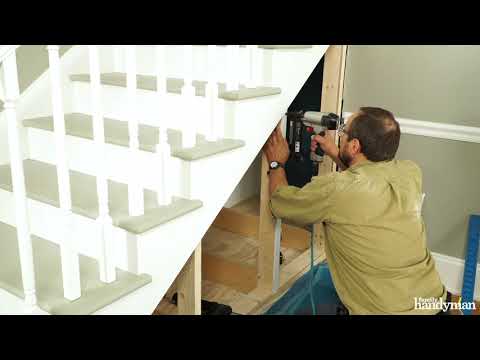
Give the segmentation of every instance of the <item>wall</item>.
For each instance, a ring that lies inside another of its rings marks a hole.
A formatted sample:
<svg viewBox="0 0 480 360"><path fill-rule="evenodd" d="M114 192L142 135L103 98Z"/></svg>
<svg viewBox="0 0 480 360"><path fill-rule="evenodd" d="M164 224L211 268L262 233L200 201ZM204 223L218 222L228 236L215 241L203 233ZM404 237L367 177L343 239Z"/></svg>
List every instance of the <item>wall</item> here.
<svg viewBox="0 0 480 360"><path fill-rule="evenodd" d="M352 112L365 105L383 107L392 111L399 120L402 128L402 118L431 122L428 127L435 128L435 124L449 124L476 127L480 126L480 106L477 93L480 82L480 46L349 46L347 61L344 95L344 112ZM424 217L428 233L428 245L432 251L463 259L466 247L468 215L480 212L480 144L476 143L437 138L403 133L397 158L415 160L421 166L424 176L424 191L427 195L424 204ZM456 132L455 126L450 132Z"/></svg>

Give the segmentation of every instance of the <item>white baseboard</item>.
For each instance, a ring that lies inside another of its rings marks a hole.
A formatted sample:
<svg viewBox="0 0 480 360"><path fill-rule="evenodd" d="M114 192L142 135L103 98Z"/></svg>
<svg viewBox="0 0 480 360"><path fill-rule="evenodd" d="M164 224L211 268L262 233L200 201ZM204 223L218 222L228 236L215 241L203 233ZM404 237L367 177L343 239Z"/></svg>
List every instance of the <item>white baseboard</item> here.
<svg viewBox="0 0 480 360"><path fill-rule="evenodd" d="M461 259L444 255L442 254L432 252L432 255L435 261L437 270L445 287L453 294L461 295L463 283L464 267L465 261ZM477 262L476 280L474 298L476 301L480 301L480 267Z"/></svg>

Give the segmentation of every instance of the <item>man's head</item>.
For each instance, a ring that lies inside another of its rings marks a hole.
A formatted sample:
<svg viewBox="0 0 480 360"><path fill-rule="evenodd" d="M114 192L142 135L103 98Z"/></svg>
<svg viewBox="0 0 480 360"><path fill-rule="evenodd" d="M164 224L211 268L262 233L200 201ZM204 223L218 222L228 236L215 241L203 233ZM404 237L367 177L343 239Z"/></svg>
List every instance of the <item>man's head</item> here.
<svg viewBox="0 0 480 360"><path fill-rule="evenodd" d="M400 139L400 128L392 113L384 109L372 107L363 107L358 111L350 116L344 129L340 134L340 143L339 158L348 167L365 158L373 162L388 161L394 158L398 148Z"/></svg>

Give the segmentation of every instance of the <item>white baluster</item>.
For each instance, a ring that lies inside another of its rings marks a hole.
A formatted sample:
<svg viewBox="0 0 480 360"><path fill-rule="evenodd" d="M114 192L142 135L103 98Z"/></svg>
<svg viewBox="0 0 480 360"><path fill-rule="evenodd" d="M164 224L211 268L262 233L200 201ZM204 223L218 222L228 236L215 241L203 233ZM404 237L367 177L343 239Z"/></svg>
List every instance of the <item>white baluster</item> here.
<svg viewBox="0 0 480 360"><path fill-rule="evenodd" d="M216 141L217 139L216 128L217 130L217 122L219 117L218 110L218 104L224 101L218 98L218 66L216 62L217 58L217 45L208 45L207 51L208 65L208 80L206 89L206 93L208 105L208 119L207 117L208 125L206 139L209 141Z"/></svg>
<svg viewBox="0 0 480 360"><path fill-rule="evenodd" d="M158 158L158 169L160 173L157 192L157 199L159 206L168 205L171 201L171 190L168 184L167 170L169 167L171 157L170 148L168 144L167 131L165 124L170 115L167 112L167 88L166 53L166 45L156 45L156 66L157 82L158 106L159 122L158 120L159 136L158 143L156 147L156 151Z"/></svg>
<svg viewBox="0 0 480 360"><path fill-rule="evenodd" d="M16 111L16 102L19 96L18 78L15 51L9 57L4 60L3 65L4 103L4 110L8 128L8 138L11 167L11 172L14 198L15 202L15 214L18 244L19 249L21 272L26 304L29 309L34 308L37 302L32 243L30 233L27 202L23 164L23 158L20 143L20 139Z"/></svg>
<svg viewBox="0 0 480 360"><path fill-rule="evenodd" d="M131 167L129 184L128 188L129 208L129 215L134 216L139 216L144 214L144 202L143 189L139 184L138 178L139 176L139 126L136 108L136 93L137 89L136 78L136 49L134 45L125 46L126 54L127 82L127 87L129 107L128 120L129 135L130 159L129 166Z"/></svg>
<svg viewBox="0 0 480 360"><path fill-rule="evenodd" d="M250 88L254 88L258 85L256 84L255 67L255 58L257 54L256 50L258 49L256 45L247 45L246 52L247 50L247 71L246 75L247 75L246 87Z"/></svg>
<svg viewBox="0 0 480 360"><path fill-rule="evenodd" d="M75 300L81 296L80 278L79 257L73 247L71 233L71 223L72 219L70 182L69 171L65 140L66 136L61 87L61 71L60 67L59 46L55 45L47 46L49 58L52 98L52 105L54 125L54 132L56 152L57 172L58 180L60 208L62 213L62 222L57 226L63 226L61 243L60 247L61 255L62 273L64 293L64 297L69 300Z"/></svg>
<svg viewBox="0 0 480 360"><path fill-rule="evenodd" d="M264 49L259 48L258 45L254 45L253 58L253 79L255 86L260 86L265 85L264 72Z"/></svg>
<svg viewBox="0 0 480 360"><path fill-rule="evenodd" d="M241 71L240 66L240 45L227 45L227 76L226 91L233 91L238 90L240 82L240 75Z"/></svg>
<svg viewBox="0 0 480 360"><path fill-rule="evenodd" d="M197 124L195 111L193 111L195 104L195 89L192 83L193 79L193 45L183 45L184 51L183 55L184 59L184 73L185 71L184 79L185 83L182 89L182 101L184 102L184 106L182 110L183 115L182 138L182 146L187 148L194 147L196 143Z"/></svg>
<svg viewBox="0 0 480 360"><path fill-rule="evenodd" d="M93 124L94 140L96 149L97 163L98 164L96 173L98 201L99 203L99 215L97 219L97 223L100 235L100 249L99 268L101 282L110 283L116 280L116 271L113 259L113 254L110 249L112 247L113 221L109 214L108 201L109 195L107 174L106 172L107 166L105 142L104 125L101 103L101 87L99 55L98 46L93 45L88 46L89 52L90 78L92 102Z"/></svg>
<svg viewBox="0 0 480 360"><path fill-rule="evenodd" d="M4 83L3 76L3 72L0 72L0 101L5 102L5 92L4 92L2 84Z"/></svg>

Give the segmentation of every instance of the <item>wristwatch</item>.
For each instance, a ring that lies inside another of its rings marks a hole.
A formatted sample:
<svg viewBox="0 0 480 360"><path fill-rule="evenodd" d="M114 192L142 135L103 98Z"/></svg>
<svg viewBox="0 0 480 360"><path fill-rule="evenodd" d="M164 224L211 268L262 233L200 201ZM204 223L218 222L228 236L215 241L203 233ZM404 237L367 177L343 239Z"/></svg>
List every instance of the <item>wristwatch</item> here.
<svg viewBox="0 0 480 360"><path fill-rule="evenodd" d="M282 168L284 168L284 165L281 163L276 161L272 161L271 163L270 161L269 168L270 170L266 173L269 174L270 174L270 171L273 170L277 169L281 167Z"/></svg>

